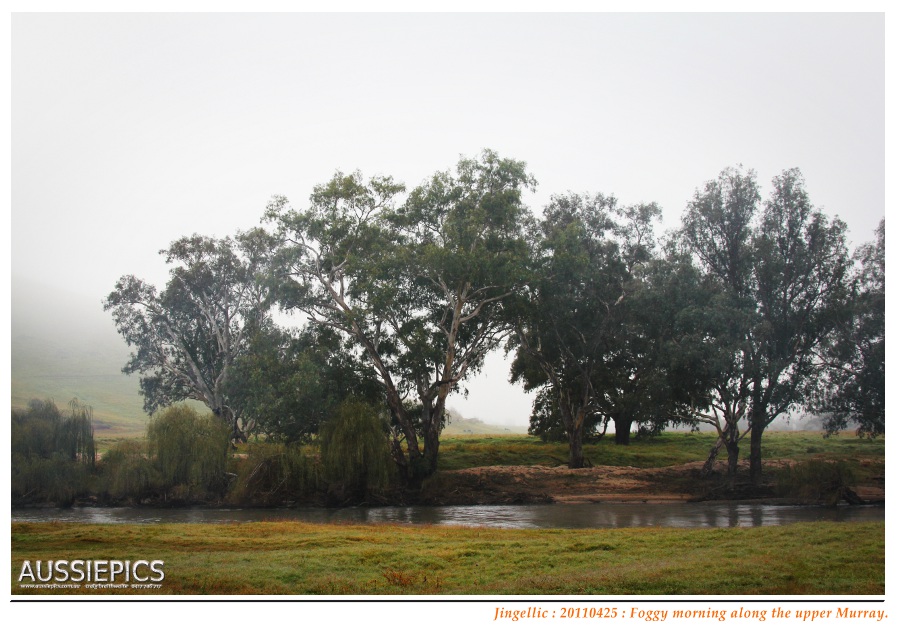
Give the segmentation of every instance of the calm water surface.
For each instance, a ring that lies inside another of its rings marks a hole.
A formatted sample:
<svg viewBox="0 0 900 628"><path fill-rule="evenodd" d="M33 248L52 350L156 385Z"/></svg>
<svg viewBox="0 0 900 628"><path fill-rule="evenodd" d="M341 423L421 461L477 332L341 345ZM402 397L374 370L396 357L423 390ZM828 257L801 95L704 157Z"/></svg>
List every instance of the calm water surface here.
<svg viewBox="0 0 900 628"><path fill-rule="evenodd" d="M767 526L814 521L884 521L884 508L875 506L826 508L822 507L728 503L674 503L666 504L605 503L601 504L556 504L493 506L456 506L438 507L420 506L328 509L318 508L274 509L225 509L203 508L170 509L121 507L101 508L92 507L63 509L49 508L12 509L12 520L23 522L58 521L88 523L215 523L291 520L315 523L389 523L494 527L528 529L551 528L616 528L653 526L690 528Z"/></svg>

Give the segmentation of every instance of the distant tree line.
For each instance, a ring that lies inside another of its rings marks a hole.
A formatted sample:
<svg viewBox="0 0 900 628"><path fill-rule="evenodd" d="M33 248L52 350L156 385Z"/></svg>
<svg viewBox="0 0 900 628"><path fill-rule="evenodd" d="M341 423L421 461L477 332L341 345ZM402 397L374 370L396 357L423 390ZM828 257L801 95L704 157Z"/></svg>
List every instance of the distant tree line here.
<svg viewBox="0 0 900 628"><path fill-rule="evenodd" d="M133 352L123 371L139 374L145 409L151 413L186 399L205 403L236 442L257 434L273 447L329 439L345 454L338 464L323 450L324 464L352 466L352 456L380 440L402 482L414 487L436 470L448 396L482 368L486 354L501 346L514 355L511 380L536 393L530 432L568 441L570 467L585 466L582 443L612 427L616 443L627 445L632 431L654 434L669 425L712 425L719 435L707 468L724 447L734 475L741 441L749 434L752 480L758 484L762 471L762 435L775 418L799 407L826 413L829 433L855 425L862 436L884 434L884 220L873 241L848 254L845 223L814 208L799 170L787 170L774 178L765 198L754 172L730 167L697 189L685 208L680 228L662 238L653 231L662 213L655 203L622 206L612 195L571 193L553 197L538 219L525 204L522 196L537 184L523 163L486 151L408 190L392 178L340 173L315 189L303 209L275 196L263 216L263 226L221 240L197 235L179 239L161 252L172 268L162 291L130 275L121 278L103 304ZM301 319L300 329L284 329L272 318L277 308ZM338 438L332 428L339 422L347 427Z"/></svg>

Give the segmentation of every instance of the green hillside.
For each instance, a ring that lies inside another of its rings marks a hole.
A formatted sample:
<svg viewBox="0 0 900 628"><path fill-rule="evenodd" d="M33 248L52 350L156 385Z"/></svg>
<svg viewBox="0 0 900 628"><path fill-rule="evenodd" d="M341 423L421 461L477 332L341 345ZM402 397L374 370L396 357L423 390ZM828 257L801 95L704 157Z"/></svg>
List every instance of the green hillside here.
<svg viewBox="0 0 900 628"><path fill-rule="evenodd" d="M100 439L143 434L148 416L143 412L137 377L124 375L121 370L129 355L129 349L115 331L111 318L102 309L99 297L93 298L89 295L65 294L33 286L24 286L14 278L12 284L11 329L11 402L13 407L24 407L30 399L52 399L60 408L74 398L93 407L96 436Z"/></svg>

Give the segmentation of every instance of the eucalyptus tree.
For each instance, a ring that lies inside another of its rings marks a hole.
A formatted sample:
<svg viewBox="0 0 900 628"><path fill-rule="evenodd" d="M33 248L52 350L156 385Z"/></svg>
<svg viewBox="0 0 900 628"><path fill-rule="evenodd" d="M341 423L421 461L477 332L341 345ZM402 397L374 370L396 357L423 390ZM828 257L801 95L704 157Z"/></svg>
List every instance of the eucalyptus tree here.
<svg viewBox="0 0 900 628"><path fill-rule="evenodd" d="M744 311L736 307L718 283L708 276L703 276L695 264L681 251L673 250L654 273L654 286L648 290L644 308L664 331L661 341L659 362L671 398L667 409L670 420L692 426L704 423L715 428L718 436L703 467L703 474L710 473L723 445L728 453L729 478L737 472L739 443L748 433L741 429L740 421L745 415L747 399L740 394L748 384L741 376L739 340L748 323Z"/></svg>
<svg viewBox="0 0 900 628"><path fill-rule="evenodd" d="M848 316L837 329L821 353L827 386L817 388L819 393L815 409L830 413L824 425L830 435L844 429L852 423L857 425L857 434L872 437L885 434L885 221L882 219L876 232L876 240L859 247L854 256L858 264L853 277L852 297Z"/></svg>
<svg viewBox="0 0 900 628"><path fill-rule="evenodd" d="M509 311L517 334L509 346L516 351L512 372L512 381L521 381L527 390L541 390L533 419L544 421L558 415L569 441L569 467L584 467L583 442L586 429L604 418L616 422L618 432L638 418L632 411L637 408L635 349L626 329L628 304L637 288L635 277L642 265L649 261L653 247L652 222L660 216L659 208L652 204L621 208L614 197L571 194L552 198L536 231L531 279L516 308ZM547 397L556 397L557 410L548 412Z"/></svg>
<svg viewBox="0 0 900 628"><path fill-rule="evenodd" d="M391 434L392 454L403 475L414 484L436 470L446 398L471 373L479 369L487 352L499 344L507 331L499 312L521 282L528 251L524 230L530 215L521 193L535 185L524 164L485 150L478 159L461 159L453 172L440 172L402 198L405 188L388 177L375 177L366 182L359 173L335 175L328 183L315 187L307 210L292 210L284 197L275 197L267 212L282 243L278 256L283 308L304 312L313 322L337 329L355 340L379 379L395 423Z"/></svg>
<svg viewBox="0 0 900 628"><path fill-rule="evenodd" d="M737 421L744 416L749 422L751 479L759 484L762 473L761 441L764 431L775 418L808 401L809 386L818 375L818 352L839 322L846 305L848 258L845 245L845 226L839 219L828 220L822 212L813 208L798 169L786 170L773 179L771 195L762 208L755 173L727 169L696 194L683 215L682 240L720 291L718 316L733 321L738 325L722 325L717 339L719 372L713 387L718 407L724 411L727 438L738 439Z"/></svg>
<svg viewBox="0 0 900 628"><path fill-rule="evenodd" d="M624 371L630 375L628 385L623 385L619 405L626 410L625 415L640 426L640 430L653 432L662 430L668 424L686 424L694 426L710 408L709 386L710 352L708 344L710 337L709 321L706 317L712 292L689 259L667 244L665 253L648 261L636 276L632 297L627 302L622 348Z"/></svg>
<svg viewBox="0 0 900 628"><path fill-rule="evenodd" d="M727 450L729 476L736 474L741 441L749 431L742 431L740 422L745 419L752 386L753 349L746 339L753 324L756 308L753 296L752 265L753 258L752 235L761 197L755 171L744 172L734 168L727 168L696 191L683 216L680 242L698 263L704 282L711 291L694 312L692 332L684 337L687 343L679 359L695 374L707 382L708 395L701 395L692 402L690 418L714 426L719 436L704 465L704 472L709 473L721 447Z"/></svg>
<svg viewBox="0 0 900 628"><path fill-rule="evenodd" d="M205 404L230 427L234 439L243 440L254 427L253 419L244 415L242 408L234 404L227 393L227 384L235 358L247 350L249 330L258 329L270 309L270 291L267 285L268 257L273 241L261 228L219 240L198 235L181 238L160 252L171 267L166 288L159 292L156 287L132 275L123 276L104 301L104 309L111 312L118 332L134 350L122 371L128 374L139 373L145 412L152 413L179 401L196 400Z"/></svg>
<svg viewBox="0 0 900 628"><path fill-rule="evenodd" d="M692 376L683 366L680 341L690 330L685 326L684 313L696 306L697 290L690 272L685 272L680 261L654 255L630 270L629 293L620 305L620 325L603 358L602 367L597 370L594 384L598 411L614 423L616 444L629 445L632 430L636 425L638 434L657 434L670 424L693 423L692 418L685 418L684 410L693 398L703 393Z"/></svg>
<svg viewBox="0 0 900 628"><path fill-rule="evenodd" d="M615 427L615 443L629 445L632 428L636 425L641 433L659 433L672 419L672 405L675 401L665 366L662 362L664 344L672 330L673 306L680 302L679 295L668 294L660 298L660 277L669 277L670 267L657 253L653 225L662 215L657 204L641 204L617 210L617 225L613 232L626 273L622 298L619 302L618 325L615 334L610 335L601 368L597 370L594 385L597 395L596 401L599 412L612 421Z"/></svg>
<svg viewBox="0 0 900 628"><path fill-rule="evenodd" d="M764 430L777 417L807 400L805 386L817 376L817 353L843 318L848 295L847 281L850 264L845 242L846 225L837 218L829 221L823 213L814 209L805 190L803 178L797 169L786 171L773 179L773 192L764 208L754 242L756 291L762 323L753 330L758 349L751 398L750 432L751 444L751 476L756 484L761 479L761 441Z"/></svg>

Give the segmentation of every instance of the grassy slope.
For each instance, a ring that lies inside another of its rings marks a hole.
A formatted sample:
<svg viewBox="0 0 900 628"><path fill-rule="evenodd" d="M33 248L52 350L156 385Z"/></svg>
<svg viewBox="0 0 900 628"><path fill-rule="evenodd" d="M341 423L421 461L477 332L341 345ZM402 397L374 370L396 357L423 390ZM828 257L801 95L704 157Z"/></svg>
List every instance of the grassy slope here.
<svg viewBox="0 0 900 628"><path fill-rule="evenodd" d="M129 349L117 334L109 315L103 312L98 295L64 294L37 286L25 286L13 276L11 319L11 402L13 407L23 407L32 399L52 399L61 408L74 398L93 407L97 438L141 435L145 429L148 417L143 411L136 377L124 375L121 370L128 358Z"/></svg>
<svg viewBox="0 0 900 628"><path fill-rule="evenodd" d="M30 399L52 399L61 408L75 397L93 408L96 437L101 439L120 436L138 436L146 430L147 416L143 411L136 378L126 376L110 367L116 363L124 364L125 359L121 358L116 362L100 349L84 346L63 347L36 336L21 335L13 337L12 352L11 402L13 407L25 407Z"/></svg>
<svg viewBox="0 0 900 628"><path fill-rule="evenodd" d="M527 433L527 426L503 426L486 423L478 419L468 419L464 418L457 413L451 410L450 413L450 418L442 433L442 437L498 435L523 435Z"/></svg>

